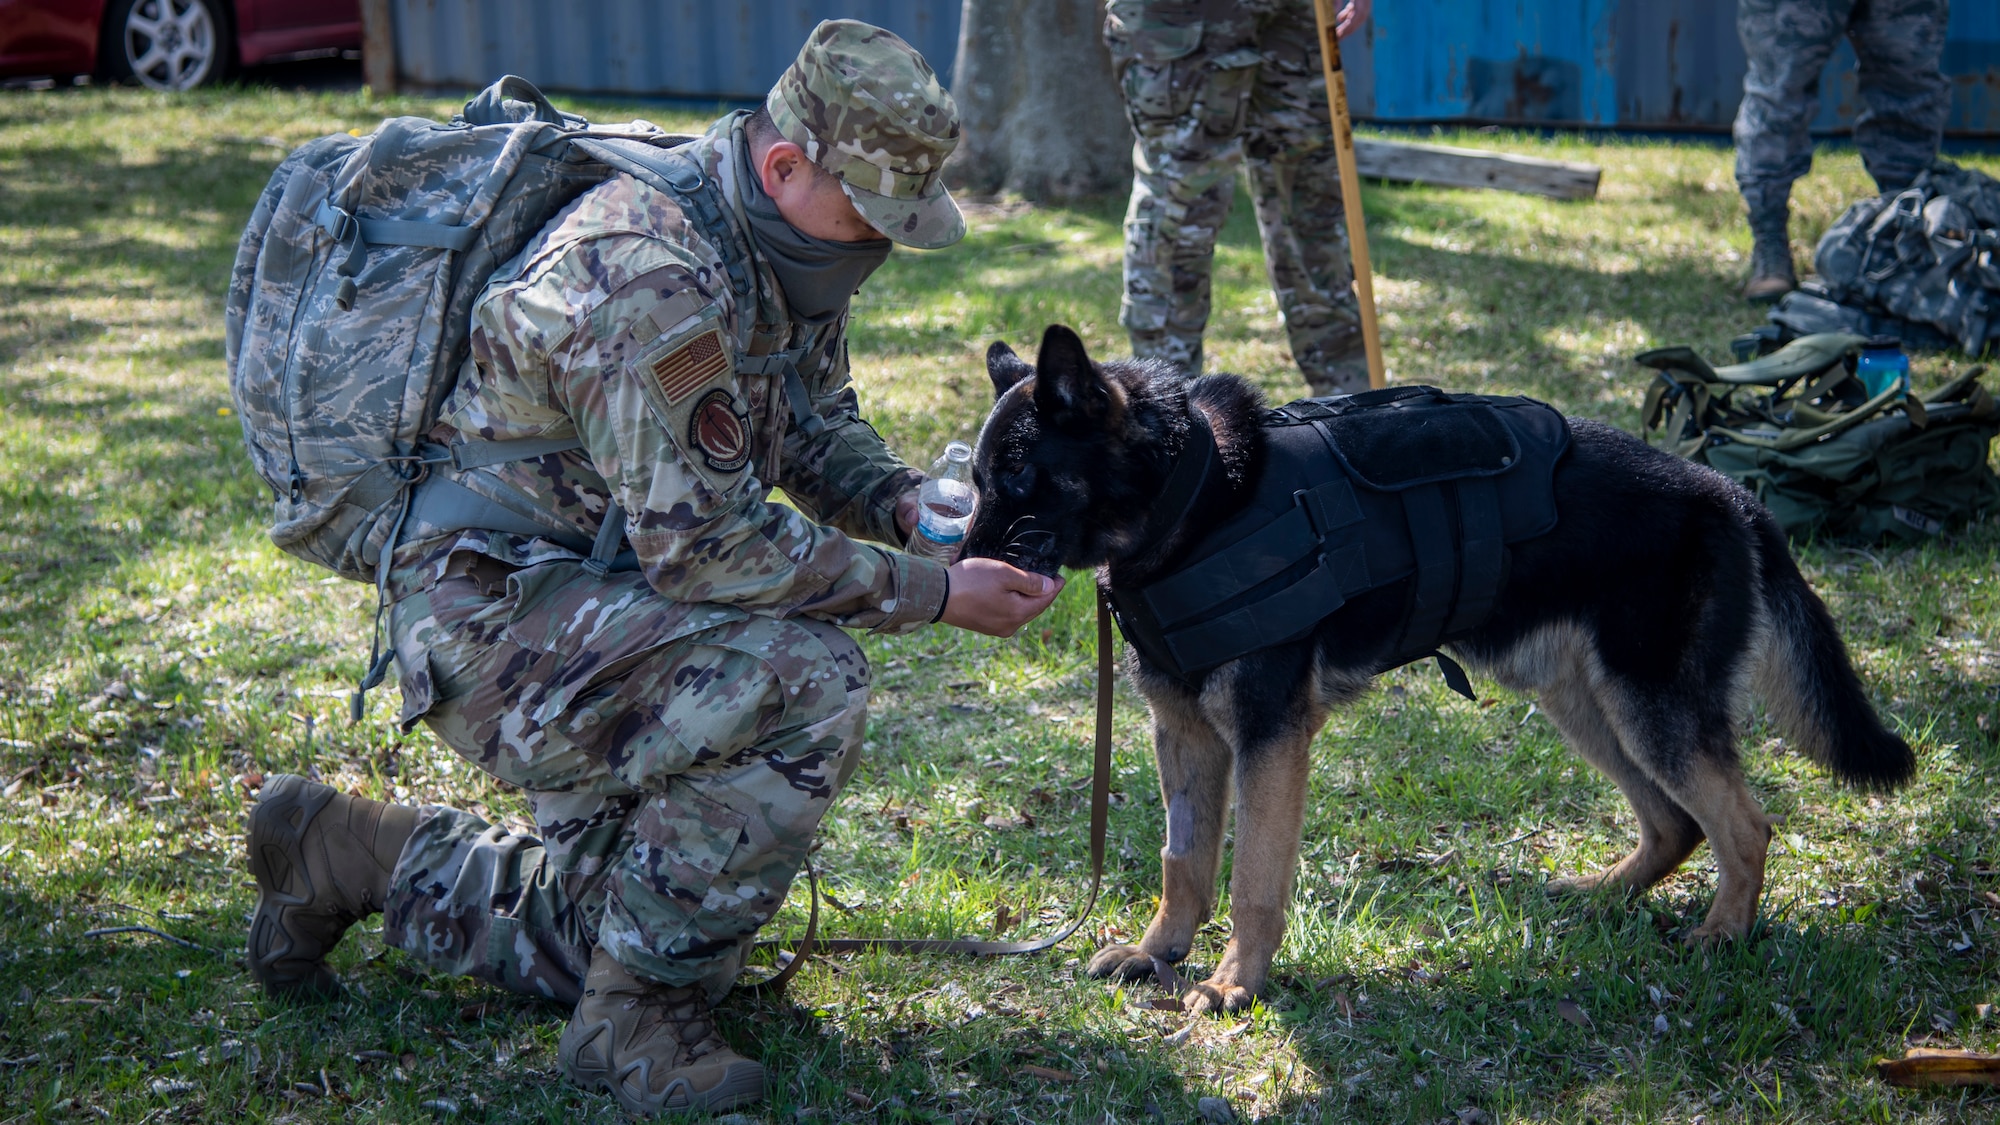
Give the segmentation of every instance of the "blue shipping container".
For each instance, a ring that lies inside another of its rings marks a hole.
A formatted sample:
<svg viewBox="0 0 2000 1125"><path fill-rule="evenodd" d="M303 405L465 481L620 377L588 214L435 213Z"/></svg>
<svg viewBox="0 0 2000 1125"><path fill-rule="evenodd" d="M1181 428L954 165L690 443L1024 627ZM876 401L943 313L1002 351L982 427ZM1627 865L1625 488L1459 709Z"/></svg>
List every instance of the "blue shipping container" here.
<svg viewBox="0 0 2000 1125"><path fill-rule="evenodd" d="M1450 122L1726 131L1734 118L1746 63L1735 25L1736 0L1380 0L1368 27L1344 43L1356 116L1396 123ZM1942 67L1954 89L1947 131L1955 135L2000 136L2000 4L1993 0L1959 0L1953 3ZM1822 75L1816 132L1844 131L1860 110L1852 48L1843 41Z"/></svg>
<svg viewBox="0 0 2000 1125"><path fill-rule="evenodd" d="M1356 116L1386 123L1487 123L1727 132L1740 96L1745 60L1735 29L1736 0L1377 0L1370 24L1344 43ZM960 25L960 0L745 0L736 4L681 0L390 0L400 83L416 87L471 89L511 71L550 89L572 93L747 102L760 99L819 20L844 16L869 20L904 35L949 82ZM1942 65L1953 86L1950 135L2000 137L2000 1L1956 0ZM1852 49L1843 42L1823 75L1817 132L1842 132L1860 111Z"/></svg>
<svg viewBox="0 0 2000 1125"><path fill-rule="evenodd" d="M583 94L753 102L761 99L820 20L845 17L865 20L896 32L917 47L947 81L956 51L961 6L954 0L748 0L739 4L696 0L575 0L563 4L540 0L391 0L399 84L423 88L476 89L507 73L520 74L547 90Z"/></svg>

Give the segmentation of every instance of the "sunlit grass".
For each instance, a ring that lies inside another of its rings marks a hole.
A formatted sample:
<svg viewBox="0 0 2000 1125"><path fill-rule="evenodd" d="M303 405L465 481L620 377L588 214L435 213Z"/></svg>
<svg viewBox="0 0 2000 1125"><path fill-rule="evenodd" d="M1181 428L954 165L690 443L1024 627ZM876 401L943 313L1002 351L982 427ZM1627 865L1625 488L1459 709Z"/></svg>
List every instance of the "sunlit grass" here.
<svg viewBox="0 0 2000 1125"><path fill-rule="evenodd" d="M1160 821L1143 707L1120 686L1110 872L1089 936L1048 957L998 962L860 956L812 965L785 1003L737 997L724 1008L730 1037L773 1067L766 1121L1138 1122L1192 1120L1198 1097L1226 1096L1244 1119L1433 1122L1476 1108L1504 1121L1987 1121L2000 1106L1990 1094L1892 1092L1869 1064L1914 1042L1990 1049L2000 865L1995 584L2000 525L1989 523L1922 549L1802 549L1877 700L1924 756L1920 782L1889 799L1840 792L1753 723L1744 742L1753 790L1785 817L1756 940L1711 951L1680 946L1714 888L1707 853L1643 901L1548 902L1542 879L1609 863L1631 844L1632 820L1612 787L1566 751L1528 701L1483 685L1478 705L1448 694L1428 667L1399 670L1321 736L1292 927L1266 1005L1246 1017L1188 1023L1145 984L1116 989L1082 979L1080 958L1103 936L1136 936L1155 902ZM399 735L388 690L351 726L344 710L365 653L370 593L282 556L262 536L266 493L247 468L222 371L220 300L237 233L264 179L291 145L400 111L448 115L450 103L256 91L176 97L101 90L0 96L0 1005L0 1120L429 1120L441 1099L477 1120L621 1120L608 1099L572 1092L553 1063L563 1013L429 973L358 932L336 957L351 994L332 1006L295 1008L262 1000L238 963L251 890L239 856L246 787L259 774L301 768L365 793L521 820L524 806L422 733ZM1687 341L1716 356L1760 315L1734 299L1749 252L1725 147L1471 132L1438 140L1601 163L1605 187L1594 204L1378 184L1365 191L1392 377L1545 399L1630 428L1645 384L1632 352ZM833 934L1041 934L1082 903L1092 673L1090 592L1079 574L1052 612L1008 643L947 631L867 642L876 682L864 764L826 824L820 858ZM994 338L1029 351L1048 322L1070 323L1099 352L1116 353L1121 199L1068 208L974 205L969 238L951 251L895 254L857 302L852 361L867 415L912 462L973 431L991 397L981 355ZM1210 369L1243 372L1279 400L1304 392L1285 350L1246 199L1239 198L1218 252ZM1797 191L1797 257L1867 182L1853 153L1832 151ZM219 953L87 930L135 923L161 928ZM1202 931L1189 971L1212 966L1228 934L1223 920ZM699 118L590 105L608 121L638 113L685 130ZM1919 381L1942 382L1960 362L1925 359ZM805 915L798 895L777 928L796 935Z"/></svg>

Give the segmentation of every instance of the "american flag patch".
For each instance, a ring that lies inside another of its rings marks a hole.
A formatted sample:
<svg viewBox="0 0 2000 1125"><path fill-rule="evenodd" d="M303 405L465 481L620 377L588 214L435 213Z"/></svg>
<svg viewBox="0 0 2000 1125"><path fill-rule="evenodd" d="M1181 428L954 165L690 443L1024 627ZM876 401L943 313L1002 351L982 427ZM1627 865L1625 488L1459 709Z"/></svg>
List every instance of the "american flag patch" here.
<svg viewBox="0 0 2000 1125"><path fill-rule="evenodd" d="M718 330L711 329L652 362L651 368L670 404L677 402L708 383L729 369L729 360Z"/></svg>

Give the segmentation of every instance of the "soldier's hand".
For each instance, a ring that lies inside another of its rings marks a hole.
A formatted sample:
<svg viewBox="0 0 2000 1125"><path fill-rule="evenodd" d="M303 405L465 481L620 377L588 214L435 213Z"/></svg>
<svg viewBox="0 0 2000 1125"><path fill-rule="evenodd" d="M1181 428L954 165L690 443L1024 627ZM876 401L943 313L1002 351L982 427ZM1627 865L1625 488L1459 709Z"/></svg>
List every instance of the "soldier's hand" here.
<svg viewBox="0 0 2000 1125"><path fill-rule="evenodd" d="M1343 39L1359 28L1367 21L1371 10L1372 0L1350 0L1341 8L1336 21L1336 34Z"/></svg>
<svg viewBox="0 0 2000 1125"><path fill-rule="evenodd" d="M895 515L897 525L904 543L908 544L917 525L919 516L919 489L913 488L904 492L898 499Z"/></svg>
<svg viewBox="0 0 2000 1125"><path fill-rule="evenodd" d="M942 622L995 637L1010 637L1020 627L1046 609L1063 588L1064 580L1022 570L1000 560L988 558L963 559L949 567L950 588Z"/></svg>

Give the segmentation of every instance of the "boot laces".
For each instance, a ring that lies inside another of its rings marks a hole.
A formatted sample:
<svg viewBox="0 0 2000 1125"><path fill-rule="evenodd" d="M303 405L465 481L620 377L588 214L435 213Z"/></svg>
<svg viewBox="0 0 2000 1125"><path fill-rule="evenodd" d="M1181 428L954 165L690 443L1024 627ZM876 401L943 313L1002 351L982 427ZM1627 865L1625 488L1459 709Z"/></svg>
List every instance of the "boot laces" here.
<svg viewBox="0 0 2000 1125"><path fill-rule="evenodd" d="M702 990L697 987L658 987L632 991L626 998L625 1007L642 1011L641 1027L654 1034L663 1031L677 1043L682 1061L690 1063L727 1047L718 1035Z"/></svg>

